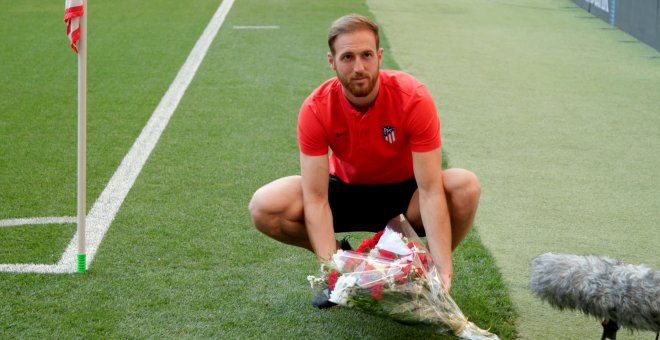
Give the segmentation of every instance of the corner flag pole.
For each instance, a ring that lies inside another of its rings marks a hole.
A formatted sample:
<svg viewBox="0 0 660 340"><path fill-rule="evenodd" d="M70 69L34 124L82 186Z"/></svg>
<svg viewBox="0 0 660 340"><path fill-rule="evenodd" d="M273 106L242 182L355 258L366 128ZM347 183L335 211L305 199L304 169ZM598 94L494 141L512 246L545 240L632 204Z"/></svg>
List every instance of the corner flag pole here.
<svg viewBox="0 0 660 340"><path fill-rule="evenodd" d="M86 83L87 35L87 1L83 1L83 14L80 20L80 34L78 60L78 154L77 209L78 227L77 231L78 239L77 272L85 272L86 268L86 251L85 247L86 223L86 88Z"/></svg>
<svg viewBox="0 0 660 340"><path fill-rule="evenodd" d="M77 156L78 162L77 167L78 171L77 182L77 222L78 226L77 233L78 242L77 269L78 272L85 272L86 266L85 234L86 224L86 68L87 46L87 9L86 0L65 0L64 22L67 22L67 35L70 41L70 46L78 55L78 134L77 139L78 145Z"/></svg>

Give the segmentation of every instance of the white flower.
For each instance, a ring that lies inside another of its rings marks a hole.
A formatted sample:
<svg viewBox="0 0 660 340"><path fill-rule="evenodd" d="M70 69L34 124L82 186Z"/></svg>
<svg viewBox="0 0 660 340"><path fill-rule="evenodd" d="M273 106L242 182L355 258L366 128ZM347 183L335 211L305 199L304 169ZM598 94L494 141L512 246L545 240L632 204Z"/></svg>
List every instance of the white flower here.
<svg viewBox="0 0 660 340"><path fill-rule="evenodd" d="M356 286L357 280L356 276L350 275L341 275L338 279L333 290L330 295L329 301L333 302L337 304L346 306L349 298L351 297L351 288Z"/></svg>
<svg viewBox="0 0 660 340"><path fill-rule="evenodd" d="M325 282L325 279L322 277L318 277L311 275L310 275L306 277L312 288L313 288Z"/></svg>
<svg viewBox="0 0 660 340"><path fill-rule="evenodd" d="M344 268L345 263L347 259L346 258L344 254L344 251L340 249L338 249L336 253L332 255L332 261L336 264L337 268Z"/></svg>
<svg viewBox="0 0 660 340"><path fill-rule="evenodd" d="M382 249L396 254L400 256L406 256L412 253L405 242L401 233L394 232L391 228L387 227L384 232L375 248Z"/></svg>

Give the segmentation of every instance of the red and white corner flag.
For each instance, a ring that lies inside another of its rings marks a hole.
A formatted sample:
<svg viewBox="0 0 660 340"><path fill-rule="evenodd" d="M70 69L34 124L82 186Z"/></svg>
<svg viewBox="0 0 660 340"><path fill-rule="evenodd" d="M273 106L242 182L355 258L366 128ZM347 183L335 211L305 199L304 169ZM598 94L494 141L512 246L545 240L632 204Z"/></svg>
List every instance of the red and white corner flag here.
<svg viewBox="0 0 660 340"><path fill-rule="evenodd" d="M76 45L80 38L80 17L83 17L84 11L83 0L65 0L65 11L64 20L67 24L67 34L71 43L71 47L77 54L78 50L77 45Z"/></svg>
<svg viewBox="0 0 660 340"><path fill-rule="evenodd" d="M87 117L86 107L87 79L86 75L87 37L87 19L86 0L65 0L65 11L64 20L67 24L67 34L70 40L70 46L77 53L78 65L78 177L77 194L78 244L77 267L77 272L85 272L87 263L86 258L86 207L86 124Z"/></svg>

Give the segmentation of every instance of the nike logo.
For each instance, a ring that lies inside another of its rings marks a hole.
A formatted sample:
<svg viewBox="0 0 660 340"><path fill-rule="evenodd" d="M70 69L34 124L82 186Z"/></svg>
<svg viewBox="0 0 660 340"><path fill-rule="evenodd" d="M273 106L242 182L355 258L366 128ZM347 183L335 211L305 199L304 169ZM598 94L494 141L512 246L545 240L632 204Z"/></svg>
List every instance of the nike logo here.
<svg viewBox="0 0 660 340"><path fill-rule="evenodd" d="M340 137L348 132L348 130L343 130L345 131L338 132L336 133L336 137Z"/></svg>

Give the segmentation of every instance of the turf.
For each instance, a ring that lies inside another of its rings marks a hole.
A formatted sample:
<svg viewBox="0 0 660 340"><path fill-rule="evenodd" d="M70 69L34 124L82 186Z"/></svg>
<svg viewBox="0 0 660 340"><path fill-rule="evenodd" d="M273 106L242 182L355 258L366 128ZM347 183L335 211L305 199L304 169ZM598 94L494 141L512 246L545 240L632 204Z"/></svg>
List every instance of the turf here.
<svg viewBox="0 0 660 340"><path fill-rule="evenodd" d="M75 224L48 224L44 225L26 225L10 227L4 227L0 232L2 239L0 239L0 263L33 263L56 264L62 255L63 249L67 246L71 239L72 234L75 233L76 228Z"/></svg>
<svg viewBox="0 0 660 340"><path fill-rule="evenodd" d="M517 323L521 339L584 339L597 337L602 331L598 321L575 313L555 311L530 295L527 285L529 264L533 256L549 251L613 256L631 263L642 263L660 269L657 247L660 242L658 210L660 183L657 179L660 117L660 60L646 57L660 55L655 50L621 31L609 29L607 24L564 0L457 1L429 1L368 1L370 8L383 24L395 57L402 68L419 75L428 84L439 103L445 150L454 165L474 170L482 180L482 199L476 223L479 235L496 258L520 315ZM652 334L619 331L620 339L654 338Z"/></svg>
<svg viewBox="0 0 660 340"><path fill-rule="evenodd" d="M433 329L409 327L343 308L319 312L309 304L312 293L305 278L319 269L311 253L280 244L263 236L252 227L246 209L252 192L269 180L299 172L295 128L298 106L313 88L333 74L327 64L325 38L329 24L334 18L349 12L369 13L362 2L246 1L236 2L173 118L114 221L86 274L66 275L0 273L0 338L357 338L374 339L431 337ZM72 216L75 212L75 57L66 45L61 7L43 1L39 4L0 2L0 26L22 36L0 41L0 57L11 62L0 65L3 81L0 102L0 188L0 219L39 216ZM219 3L215 1L186 2L167 0L152 3L125 1L90 3L89 100L89 206L96 199L162 96ZM471 233L456 255L457 270L452 292L467 317L507 339L515 335L515 315L493 259L482 245L478 233ZM52 255L72 231L72 225L11 227L0 229L1 262L55 262ZM276 30L234 30L234 25L277 25ZM391 54L386 54L385 67L398 68ZM48 251L37 250L36 243L49 245ZM22 60L34 61L34 66L23 65ZM35 28L27 24L35 16Z"/></svg>

